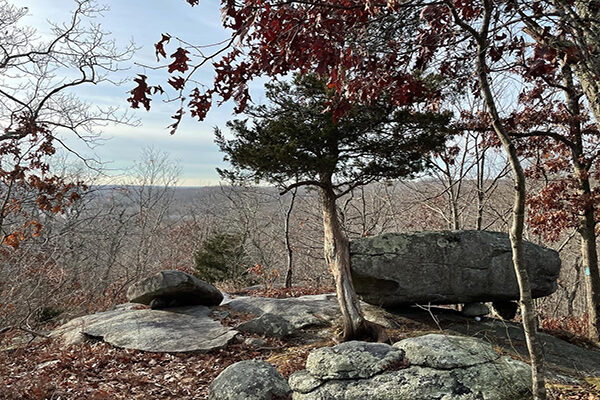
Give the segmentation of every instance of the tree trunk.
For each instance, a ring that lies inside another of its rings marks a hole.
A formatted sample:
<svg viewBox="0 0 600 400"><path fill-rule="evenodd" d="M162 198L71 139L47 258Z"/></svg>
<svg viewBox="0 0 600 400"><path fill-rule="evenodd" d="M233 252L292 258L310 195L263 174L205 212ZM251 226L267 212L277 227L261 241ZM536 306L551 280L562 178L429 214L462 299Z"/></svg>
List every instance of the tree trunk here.
<svg viewBox="0 0 600 400"><path fill-rule="evenodd" d="M382 327L368 322L365 318L351 279L349 241L342 229L339 219L336 206L336 196L331 188L321 188L321 196L323 212L324 236L324 252L325 258L332 271L335 281L337 297L342 315L343 332L340 338L343 341L359 339L388 342L388 338Z"/></svg>
<svg viewBox="0 0 600 400"><path fill-rule="evenodd" d="M581 124L577 118L582 114L579 102L579 96L573 80L573 72L569 64L564 64L562 68L563 79L568 110L574 118L570 124L570 132L575 141L570 150L573 165L579 188L579 197L583 199L584 211L579 220L579 232L581 239L581 256L584 272L584 278L586 285L586 305L589 323L588 330L588 335L591 340L600 342L600 274L599 270L595 228L596 224L595 215L595 209L589 176L589 170L586 166L583 151Z"/></svg>
<svg viewBox="0 0 600 400"><path fill-rule="evenodd" d="M520 305L525 336L531 362L533 387L532 391L535 400L545 400L546 396L544 364L544 359L542 349L537 337L537 321L535 308L531 293L531 287L528 272L522 261L523 257L523 248L522 244L523 236L525 209L525 176L515 148L500 119L490 85L487 70L486 56L487 38L487 28L484 27L485 31L478 39L477 58L477 73L483 95L492 123L493 129L500 140L507 155L512 170L515 187L512 224L510 228L510 238L514 268L520 291Z"/></svg>
<svg viewBox="0 0 600 400"><path fill-rule="evenodd" d="M589 338L596 342L600 342L600 285L598 261L595 230L595 219L593 214L590 210L586 210L580 221L581 247L581 251L584 269L584 277L586 285L586 305L589 322Z"/></svg>
<svg viewBox="0 0 600 400"><path fill-rule="evenodd" d="M286 214L285 225L285 240L287 252L287 268L285 280L285 288L292 288L293 263L293 251L290 240L290 221L292 212L294 205L297 192L297 187L291 192L291 198L289 207Z"/></svg>
<svg viewBox="0 0 600 400"><path fill-rule="evenodd" d="M477 168L477 206L476 229L478 231L482 230L483 218L484 203L485 189L484 191L485 178L484 174L485 168L485 149L482 151L481 156L479 155L478 144L476 139L475 145Z"/></svg>
<svg viewBox="0 0 600 400"><path fill-rule="evenodd" d="M600 22L598 22L598 3L594 1L586 0L575 1L576 12L579 17L577 22L582 25L579 30L583 46L580 45L581 59L574 63L572 66L586 97L599 129L600 129L600 83L599 79L600 75L600 45L599 41L600 35Z"/></svg>
<svg viewBox="0 0 600 400"><path fill-rule="evenodd" d="M584 212L579 219L579 232L581 239L581 256L584 273L584 278L586 285L586 307L589 321L588 332L589 338L594 341L600 342L600 272L598 262L598 258L595 228L596 224L595 215L595 208L592 201L586 201ZM578 181L580 196L585 199L592 199L592 194L591 187L588 176L588 171L584 169L580 162L580 155L572 153L574 168Z"/></svg>

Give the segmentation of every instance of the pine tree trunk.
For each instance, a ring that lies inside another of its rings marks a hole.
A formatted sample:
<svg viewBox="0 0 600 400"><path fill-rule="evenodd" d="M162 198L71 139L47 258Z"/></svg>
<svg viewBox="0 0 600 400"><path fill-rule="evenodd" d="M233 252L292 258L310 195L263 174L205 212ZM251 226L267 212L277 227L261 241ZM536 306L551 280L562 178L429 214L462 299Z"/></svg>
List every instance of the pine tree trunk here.
<svg viewBox="0 0 600 400"><path fill-rule="evenodd" d="M385 332L378 326L366 321L351 279L349 241L341 227L336 206L336 197L333 190L322 188L321 195L323 213L324 235L324 252L325 258L334 276L338 301L342 315L343 332L340 339L344 341L359 339L382 341L388 341Z"/></svg>
<svg viewBox="0 0 600 400"><path fill-rule="evenodd" d="M479 38L478 42L477 65L477 73L483 95L492 123L493 129L500 140L507 155L512 170L515 187L512 224L510 228L510 239L512 250L513 264L520 292L520 305L526 341L531 361L533 387L532 391L535 400L546 400L544 359L542 349L537 336L537 321L535 307L531 293L530 281L527 269L523 263L523 235L525 211L525 176L515 148L500 120L495 101L491 89L487 72L486 58L486 40Z"/></svg>

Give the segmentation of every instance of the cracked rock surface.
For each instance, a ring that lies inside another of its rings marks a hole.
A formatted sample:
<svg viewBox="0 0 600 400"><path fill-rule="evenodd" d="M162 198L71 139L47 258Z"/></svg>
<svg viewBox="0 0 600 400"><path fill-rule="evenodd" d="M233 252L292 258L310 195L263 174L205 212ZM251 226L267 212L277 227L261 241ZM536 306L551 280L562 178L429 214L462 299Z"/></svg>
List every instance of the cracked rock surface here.
<svg viewBox="0 0 600 400"><path fill-rule="evenodd" d="M357 400L361 399L384 400L424 400L523 400L531 397L529 390L531 383L530 370L527 364L496 354L489 344L477 339L434 334L415 338L406 339L391 346L379 343L376 351L366 351L370 344L357 342L352 342L330 348L329 354L341 353L353 361L345 364L342 374L332 374L329 367L318 368L318 364L307 365L307 369L292 375L289 382L295 400L315 400L319 399L340 400ZM411 366L398 370L398 364L384 361L398 349L403 350ZM309 361L314 352L319 352L318 357L323 359L323 350L319 349L309 354ZM388 365L388 368L372 368L373 365ZM369 373L360 373L366 369Z"/></svg>
<svg viewBox="0 0 600 400"><path fill-rule="evenodd" d="M312 376L322 380L340 379L369 378L388 369L389 367L402 362L404 358L404 351L382 343L370 343L358 341L351 341L332 347L325 347L312 351L309 355L306 362L306 369Z"/></svg>

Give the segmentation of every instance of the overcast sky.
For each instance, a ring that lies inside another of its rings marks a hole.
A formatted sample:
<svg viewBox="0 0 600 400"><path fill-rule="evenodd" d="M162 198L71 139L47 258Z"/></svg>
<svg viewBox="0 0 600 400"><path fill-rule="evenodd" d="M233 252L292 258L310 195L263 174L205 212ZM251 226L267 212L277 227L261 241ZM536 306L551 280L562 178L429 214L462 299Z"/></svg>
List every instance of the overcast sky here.
<svg viewBox="0 0 600 400"><path fill-rule="evenodd" d="M232 118L232 104L211 111L204 123L185 117L176 136L170 136L166 128L171 122L170 117L176 109L176 104L162 104L157 97L150 112L143 110L133 111L142 123L139 127L116 126L104 128L102 137L109 140L92 150L76 144L77 151L88 157L93 155L108 163L108 167L116 171L129 166L138 158L142 147L151 145L168 153L171 158L179 163L182 169L180 184L191 186L216 184L219 179L215 166L223 166L222 156L213 142L213 126L224 126L227 120ZM202 0L199 6L192 8L183 0L98 0L100 4L109 5L110 11L97 21L124 47L132 40L140 47L129 65L130 69L120 74L120 78L132 78L135 74L145 72L143 68L133 63L155 65L154 46L162 33L168 33L195 44L210 44L228 38L228 33L221 27L218 0ZM47 19L56 22L67 20L74 7L74 0L11 0L16 5L28 6L30 14L24 23L34 26L43 34L48 32ZM93 104L110 104L128 107L126 100L128 91L134 86L131 80L120 87L111 87L107 85L96 87L88 86L77 95ZM207 70L197 76L198 81L208 84L212 83L212 74ZM147 71L149 75L157 76L155 71ZM173 51L175 47L169 47L167 51Z"/></svg>

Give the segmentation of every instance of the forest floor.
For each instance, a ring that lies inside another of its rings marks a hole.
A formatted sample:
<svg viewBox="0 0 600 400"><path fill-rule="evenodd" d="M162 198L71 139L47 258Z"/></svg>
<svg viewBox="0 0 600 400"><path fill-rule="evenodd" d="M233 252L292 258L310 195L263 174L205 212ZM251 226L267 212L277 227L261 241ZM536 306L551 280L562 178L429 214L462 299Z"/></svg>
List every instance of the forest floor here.
<svg viewBox="0 0 600 400"><path fill-rule="evenodd" d="M0 399L21 400L56 399L121 399L126 400L145 399L206 399L208 395L208 385L226 367L238 361L249 359L262 359L271 363L286 377L296 371L303 369L308 353L314 348L333 345L333 341L328 339L308 344L301 338L279 339L267 338L265 347L251 348L242 343L245 338L258 336L243 333L240 339L225 348L202 354L186 353L150 353L134 350L120 349L100 341L64 347L55 340L38 338L25 345L0 352ZM548 384L550 400L600 400L600 382L591 380L586 383L573 385L553 383ZM432 330L432 324L420 322L418 318L408 320L404 326L389 332L393 342ZM260 290L250 294L258 296L285 297L317 293L311 289L295 289L294 291L276 290L266 291ZM232 313L224 323L234 325L249 317L240 313ZM4 335L3 342L16 337L19 333L14 332Z"/></svg>

